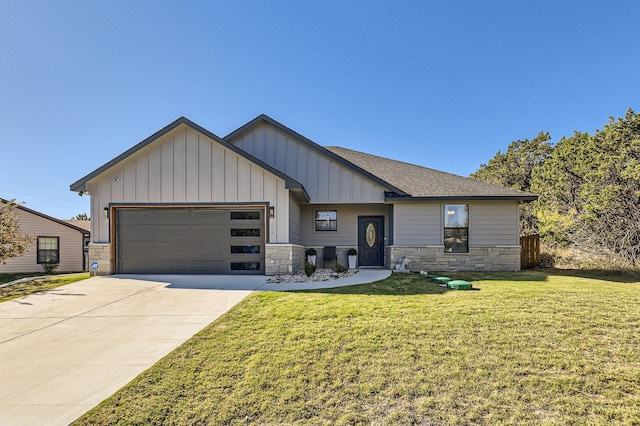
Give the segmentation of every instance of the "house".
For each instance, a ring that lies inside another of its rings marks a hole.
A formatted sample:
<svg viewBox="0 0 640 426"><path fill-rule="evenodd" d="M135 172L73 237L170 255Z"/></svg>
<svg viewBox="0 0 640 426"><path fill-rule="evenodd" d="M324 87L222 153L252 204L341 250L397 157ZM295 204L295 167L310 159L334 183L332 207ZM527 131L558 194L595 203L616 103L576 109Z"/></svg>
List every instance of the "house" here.
<svg viewBox="0 0 640 426"><path fill-rule="evenodd" d="M392 268L402 258L417 270L520 270L519 226L519 203L535 200L535 195L340 147L323 147L265 115L261 115L223 138L182 117L71 185L70 190L91 196L92 240L89 246L90 259L98 263L98 274L125 273L280 274L303 269L306 249L316 248L321 267L326 253L335 250L337 258L325 260L347 265L347 249L357 248L359 266Z"/></svg>
<svg viewBox="0 0 640 426"><path fill-rule="evenodd" d="M34 241L28 252L19 257L7 259L5 264L0 263L0 273L19 273L44 272L43 264L51 260L58 264L56 272L75 272L87 270L87 256L85 250L90 238L90 232L83 226L79 226L78 222L71 223L54 218L21 205L17 204L18 220L21 232L34 237ZM9 201L0 198L0 203L5 204Z"/></svg>

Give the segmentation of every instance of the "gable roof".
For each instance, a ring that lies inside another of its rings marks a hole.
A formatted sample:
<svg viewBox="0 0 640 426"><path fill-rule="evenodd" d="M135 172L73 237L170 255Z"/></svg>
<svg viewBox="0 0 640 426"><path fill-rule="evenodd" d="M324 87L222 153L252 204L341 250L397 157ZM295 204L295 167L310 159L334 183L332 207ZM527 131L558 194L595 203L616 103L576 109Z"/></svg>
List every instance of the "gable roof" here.
<svg viewBox="0 0 640 426"><path fill-rule="evenodd" d="M389 191L393 192L400 196L408 196L409 194L372 172L363 168L356 164L328 149L322 146L302 135L264 114L262 114L252 120L231 133L224 137L224 140L229 141L237 138L250 131L255 127L264 123L268 124L288 135L299 140L313 149L320 152L341 164L365 176L384 187Z"/></svg>
<svg viewBox="0 0 640 426"><path fill-rule="evenodd" d="M412 164L334 146L326 149L397 187L414 199L444 200L453 199L473 199L494 200L505 199L527 201L537 200L537 195L472 179ZM386 199L397 198L397 196L388 194Z"/></svg>
<svg viewBox="0 0 640 426"><path fill-rule="evenodd" d="M181 117L176 120L113 159L87 175L70 185L70 190L81 194L86 191L86 183L144 148L181 125L185 125L203 134L209 138L219 143L228 149L252 162L273 174L279 177L285 181L285 187L288 189L296 190L301 198L310 199L302 185L294 179L230 143L195 123L185 117Z"/></svg>
<svg viewBox="0 0 640 426"><path fill-rule="evenodd" d="M66 221L54 218L45 214L28 208L24 206L14 202L13 203L16 207L21 210L51 221L68 227L80 232L83 234L88 234L90 231L79 226L69 223ZM0 204L7 204L11 203L11 201L1 198L0 199Z"/></svg>
<svg viewBox="0 0 640 426"><path fill-rule="evenodd" d="M79 220L74 219L70 220L66 220L63 222L65 222L76 227L83 229L88 232L90 232L91 228L91 224L90 220Z"/></svg>

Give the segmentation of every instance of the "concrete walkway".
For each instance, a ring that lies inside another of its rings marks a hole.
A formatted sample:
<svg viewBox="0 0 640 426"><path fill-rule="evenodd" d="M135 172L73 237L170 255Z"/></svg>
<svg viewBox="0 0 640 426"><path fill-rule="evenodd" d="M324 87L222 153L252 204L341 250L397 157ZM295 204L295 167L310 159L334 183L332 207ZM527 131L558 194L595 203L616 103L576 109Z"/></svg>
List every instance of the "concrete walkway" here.
<svg viewBox="0 0 640 426"><path fill-rule="evenodd" d="M98 277L6 302L0 304L0 425L66 425L105 399L254 291L269 290L294 290L332 287L370 282L385 278L391 272L383 270L362 270L353 276L344 279L315 283L266 284L264 276L120 276Z"/></svg>

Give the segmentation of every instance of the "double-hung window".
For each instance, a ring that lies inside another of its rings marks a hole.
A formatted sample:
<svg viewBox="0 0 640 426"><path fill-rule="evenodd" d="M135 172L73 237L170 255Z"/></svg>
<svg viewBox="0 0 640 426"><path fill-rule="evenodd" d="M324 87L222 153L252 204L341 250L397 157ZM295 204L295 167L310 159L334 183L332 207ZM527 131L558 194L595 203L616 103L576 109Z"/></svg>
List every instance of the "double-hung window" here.
<svg viewBox="0 0 640 426"><path fill-rule="evenodd" d="M42 264L51 262L56 264L60 263L59 250L59 237L53 237L39 236L37 239L37 263Z"/></svg>
<svg viewBox="0 0 640 426"><path fill-rule="evenodd" d="M449 204L444 206L444 249L445 253L468 253L469 249L468 241L469 227L469 208L468 204Z"/></svg>
<svg viewBox="0 0 640 426"><path fill-rule="evenodd" d="M315 212L315 231L337 231L337 210L319 210Z"/></svg>

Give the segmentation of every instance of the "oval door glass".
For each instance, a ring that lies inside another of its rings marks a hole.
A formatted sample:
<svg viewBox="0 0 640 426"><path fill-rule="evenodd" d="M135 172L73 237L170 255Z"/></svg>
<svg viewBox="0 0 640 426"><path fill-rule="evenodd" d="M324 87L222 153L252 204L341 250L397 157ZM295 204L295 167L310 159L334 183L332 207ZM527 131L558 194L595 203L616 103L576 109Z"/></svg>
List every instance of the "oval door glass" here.
<svg viewBox="0 0 640 426"><path fill-rule="evenodd" d="M366 227L366 233L365 231L367 245L371 248L374 247L377 238L376 233L376 228L374 224L370 222Z"/></svg>

